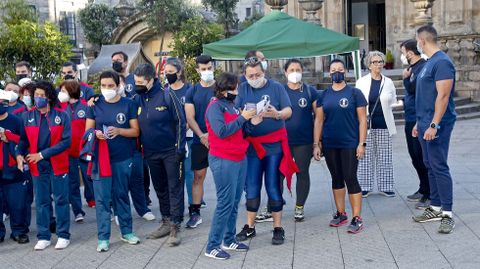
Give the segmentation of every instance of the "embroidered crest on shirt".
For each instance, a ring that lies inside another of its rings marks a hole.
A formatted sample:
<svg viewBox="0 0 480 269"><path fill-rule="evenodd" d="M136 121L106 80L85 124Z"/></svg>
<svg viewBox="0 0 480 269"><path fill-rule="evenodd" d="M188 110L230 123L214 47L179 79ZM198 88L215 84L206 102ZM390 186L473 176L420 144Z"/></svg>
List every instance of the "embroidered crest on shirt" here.
<svg viewBox="0 0 480 269"><path fill-rule="evenodd" d="M124 124L126 121L126 117L124 113L120 113L116 115L116 120L118 124Z"/></svg>
<svg viewBox="0 0 480 269"><path fill-rule="evenodd" d="M345 108L347 108L349 104L349 102L347 98L343 98L341 99L340 99L339 103L340 107Z"/></svg>
<svg viewBox="0 0 480 269"><path fill-rule="evenodd" d="M56 116L54 120L55 124L57 124L57 125L61 123L61 118L58 116Z"/></svg>
<svg viewBox="0 0 480 269"><path fill-rule="evenodd" d="M307 102L306 98L300 98L298 101L298 105L302 108L308 107L307 106Z"/></svg>
<svg viewBox="0 0 480 269"><path fill-rule="evenodd" d="M127 84L125 88L125 89L127 92L131 92L133 89L133 88L132 84Z"/></svg>
<svg viewBox="0 0 480 269"><path fill-rule="evenodd" d="M262 98L262 100L269 102L270 100L270 96L268 95L264 95L260 98Z"/></svg>
<svg viewBox="0 0 480 269"><path fill-rule="evenodd" d="M83 110L79 110L77 113L77 117L80 118L84 118L85 116L85 111Z"/></svg>
<svg viewBox="0 0 480 269"><path fill-rule="evenodd" d="M167 107L165 106L158 106L160 107L155 107L155 111L156 110L160 112L167 110Z"/></svg>

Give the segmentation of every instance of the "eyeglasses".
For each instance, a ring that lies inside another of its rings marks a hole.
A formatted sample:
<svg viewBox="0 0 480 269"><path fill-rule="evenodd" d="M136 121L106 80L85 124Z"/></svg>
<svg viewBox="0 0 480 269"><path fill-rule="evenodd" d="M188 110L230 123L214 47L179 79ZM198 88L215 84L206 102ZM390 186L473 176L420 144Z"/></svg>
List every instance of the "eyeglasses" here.
<svg viewBox="0 0 480 269"><path fill-rule="evenodd" d="M244 66L247 66L256 65L261 62L258 58L254 57L249 57L251 58L247 58L244 62Z"/></svg>
<svg viewBox="0 0 480 269"><path fill-rule="evenodd" d="M382 60L380 61L374 61L370 62L371 64L378 65L383 65L384 63L384 61Z"/></svg>

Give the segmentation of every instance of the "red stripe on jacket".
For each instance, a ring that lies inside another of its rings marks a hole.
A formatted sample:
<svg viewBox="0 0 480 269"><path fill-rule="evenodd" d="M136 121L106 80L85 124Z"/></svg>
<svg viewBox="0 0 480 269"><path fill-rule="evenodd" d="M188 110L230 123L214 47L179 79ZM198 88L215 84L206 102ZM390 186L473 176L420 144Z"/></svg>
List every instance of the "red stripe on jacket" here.
<svg viewBox="0 0 480 269"><path fill-rule="evenodd" d="M291 181L293 174L299 172L299 168L294 161L289 148L287 132L285 128L283 128L268 134L262 136L252 137L250 136L246 138L252 145L256 152L259 159L263 159L266 155L266 151L262 144L265 143L272 143L281 142L282 152L283 150L283 156L279 168L280 172L284 175L287 181L287 187L291 193Z"/></svg>

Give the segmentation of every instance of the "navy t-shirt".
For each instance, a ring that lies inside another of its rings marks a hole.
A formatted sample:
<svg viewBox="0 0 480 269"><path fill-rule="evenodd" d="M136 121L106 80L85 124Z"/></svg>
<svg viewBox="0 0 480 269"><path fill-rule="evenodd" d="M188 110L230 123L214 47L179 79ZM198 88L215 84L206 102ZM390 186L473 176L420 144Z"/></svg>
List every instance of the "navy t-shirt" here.
<svg viewBox="0 0 480 269"><path fill-rule="evenodd" d="M132 97L134 94L135 96L135 82L134 75L132 74L130 74L125 77L125 93L126 97Z"/></svg>
<svg viewBox="0 0 480 269"><path fill-rule="evenodd" d="M382 107L379 98L382 80L376 80L372 78L368 101L369 103L369 114L371 117L371 125L372 129L387 129L387 128ZM378 102L376 106L375 105L378 99ZM373 110L375 106L375 111L373 111Z"/></svg>
<svg viewBox="0 0 480 269"><path fill-rule="evenodd" d="M424 59L421 59L414 64L410 66L411 70L411 76L404 79L403 82L405 89L404 105L405 117L405 122L416 122L415 98L416 94L416 84L418 75L423 68L426 62Z"/></svg>
<svg viewBox="0 0 480 269"><path fill-rule="evenodd" d="M292 106L292 116L287 120L285 122L288 135L288 140L290 145L307 145L313 143L313 131L314 117L313 104L318 98L318 92L315 88L305 84L303 84L301 88L296 90L289 89L288 85L284 85Z"/></svg>
<svg viewBox="0 0 480 269"><path fill-rule="evenodd" d="M317 107L323 107L325 118L323 126L322 143L323 148L328 149L356 149L359 143L359 122L357 112L357 108L367 106L367 101L362 93L359 89L347 85L341 91L335 91L330 87L320 93L317 102Z"/></svg>
<svg viewBox="0 0 480 269"><path fill-rule="evenodd" d="M447 80L452 79L454 83L450 94L447 108L439 125L441 127L443 123L453 123L456 119L455 105L453 99L455 87L455 67L447 54L442 51L438 51L429 59L420 73L417 82L416 89L417 89L415 102L416 102L417 121L424 127L429 125L432 122L435 110L435 103L437 96L436 81Z"/></svg>
<svg viewBox="0 0 480 269"><path fill-rule="evenodd" d="M138 107L132 100L122 97L117 103L107 103L104 98L100 98L94 106L89 108L87 112L87 118L95 120L96 125L94 129L103 131L103 125L107 126L111 126L119 128L130 128L129 120L137 118ZM136 138L129 138L119 135L112 139L107 139L110 157L111 162L117 162L125 160L132 157L136 147Z"/></svg>
<svg viewBox="0 0 480 269"><path fill-rule="evenodd" d="M170 88L171 90L175 95L178 99L179 102L184 106L186 102L186 97L187 93L192 86L190 84L186 83L184 83L183 87L179 89L175 90L171 88Z"/></svg>
<svg viewBox="0 0 480 269"><path fill-rule="evenodd" d="M278 82L268 79L265 85L261 88L253 88L246 82L240 84L238 91L238 95L235 101L236 108L244 109L245 104L250 103L256 104L262 100L269 100L271 106L275 107L278 112L286 107L290 107L292 106L288 96L283 86ZM260 124L254 126L250 134L252 137L261 136L271 133L285 127L285 120L278 120L271 118L264 118ZM277 154L282 152L280 141L276 143L267 143L263 145L268 155ZM252 146L250 145L247 155L251 156L257 156Z"/></svg>
<svg viewBox="0 0 480 269"><path fill-rule="evenodd" d="M205 120L205 114L208 106L211 100L214 96L214 91L213 86L209 87L203 87L199 82L188 91L184 102L189 104L193 104L195 108L195 119L199 127L203 133L206 133L207 131ZM193 144L200 144L200 140L198 136L194 132Z"/></svg>

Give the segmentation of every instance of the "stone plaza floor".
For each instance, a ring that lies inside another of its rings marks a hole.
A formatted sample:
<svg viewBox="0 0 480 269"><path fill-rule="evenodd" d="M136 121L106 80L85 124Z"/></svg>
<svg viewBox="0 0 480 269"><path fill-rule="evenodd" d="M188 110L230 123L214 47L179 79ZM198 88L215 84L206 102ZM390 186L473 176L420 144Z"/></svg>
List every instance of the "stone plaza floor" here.
<svg viewBox="0 0 480 269"><path fill-rule="evenodd" d="M293 218L294 197L285 192L286 205L283 219L286 236L285 245L271 246L271 223L257 224L257 236L248 242L251 249L245 253L233 253L231 260L219 261L206 258L204 253L215 204L215 189L210 171L205 182L205 199L208 208L202 210L203 222L196 230L182 230L182 245L172 248L166 245L166 239L147 240L146 235L158 226L159 213L158 202L152 189L151 197L154 202L152 210L157 217L156 221L148 222L142 219L134 212L134 230L142 241L140 245L133 246L120 242L118 227L112 222L111 249L105 253L96 253L96 233L95 210L85 207L87 215L84 224L71 223L71 244L66 250L55 250L53 246L41 252L33 251L36 232L35 224L32 220L30 237L31 243L22 246L8 238L9 230L7 221L7 236L4 243L0 243L0 268L36 268L111 268L115 269L130 268L158 268L162 269L203 268L209 269L220 268L372 268L480 268L480 137L477 132L480 128L480 120L459 121L454 130L450 152L450 166L454 181L454 209L456 228L454 234L442 235L437 233L439 222L420 224L414 223L411 218L413 214L421 213L405 197L418 189L418 180L407 152L403 126L398 126L399 134L394 137L394 165L397 197L389 198L378 195L372 195L365 199L363 204L364 232L356 235L347 234L346 227L332 228L328 226L334 207L331 191L330 177L324 161L311 163L311 192L305 208L307 217L303 223L294 223ZM241 228L245 221L245 208L241 203L237 229ZM52 244L56 243L56 236L52 237Z"/></svg>

